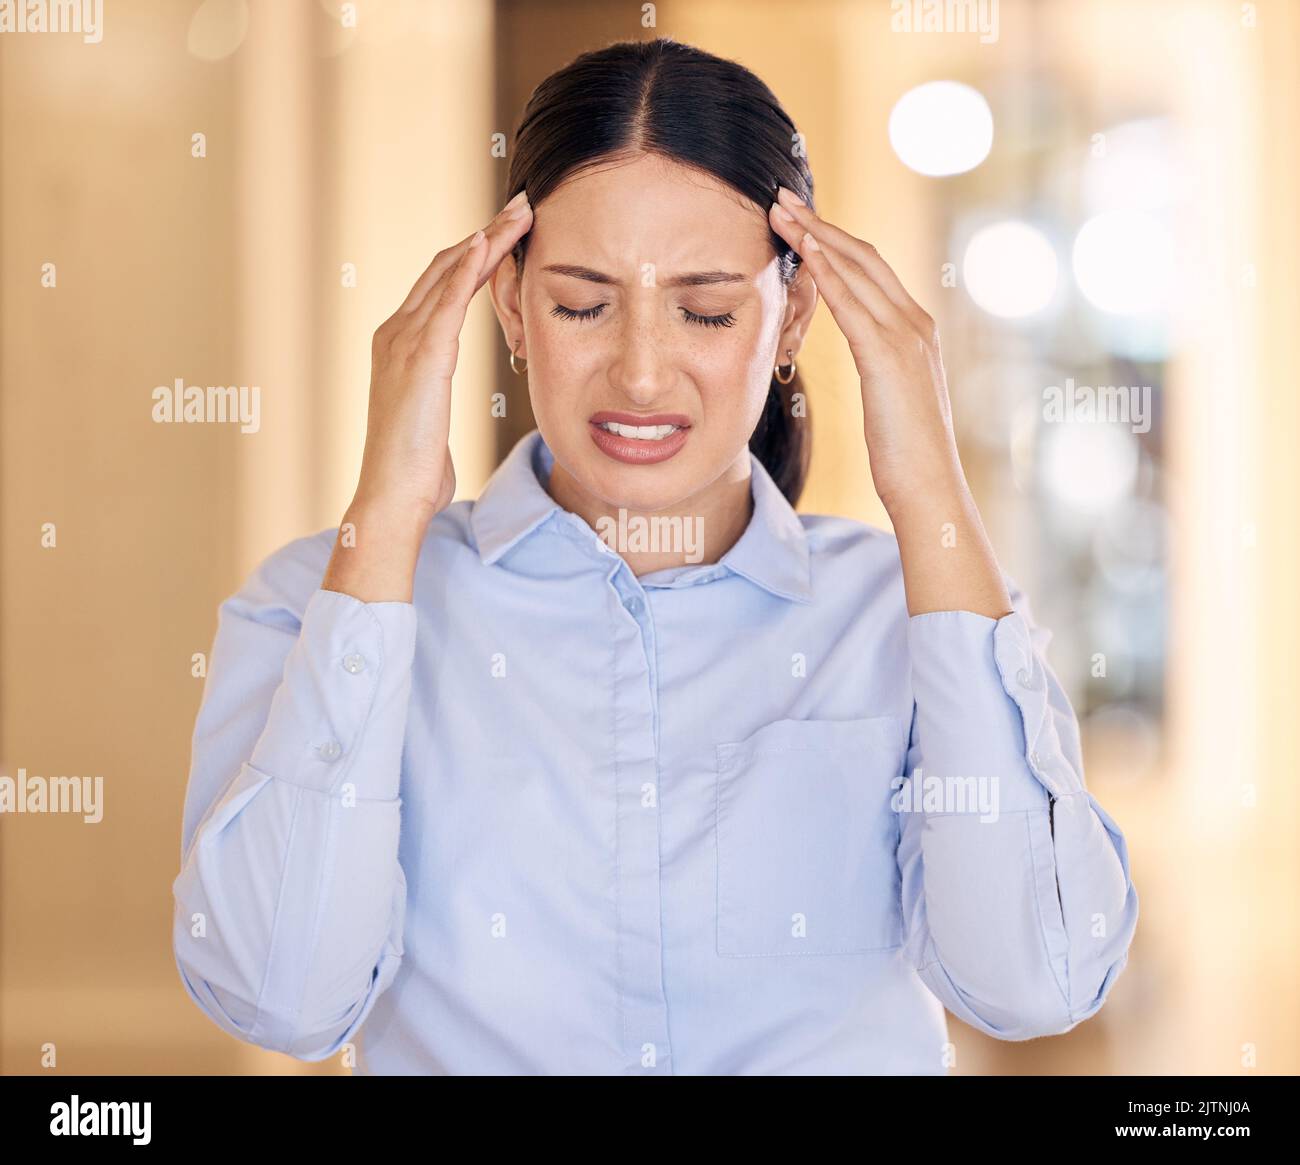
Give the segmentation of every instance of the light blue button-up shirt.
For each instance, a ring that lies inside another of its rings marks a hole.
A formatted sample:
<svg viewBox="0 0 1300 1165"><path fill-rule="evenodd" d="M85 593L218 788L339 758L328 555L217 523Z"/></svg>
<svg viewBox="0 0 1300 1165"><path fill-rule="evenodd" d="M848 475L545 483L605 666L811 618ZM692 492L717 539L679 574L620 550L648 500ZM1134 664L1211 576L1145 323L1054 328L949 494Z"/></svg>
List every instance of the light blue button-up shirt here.
<svg viewBox="0 0 1300 1165"><path fill-rule="evenodd" d="M751 455L754 514L743 535L718 563L680 566L637 577L589 525L545 493L552 455L536 430L520 440L475 501L457 501L433 519L423 543L411 602L367 602L319 587L338 531L298 539L269 556L222 608L194 738L175 898L174 952L186 991L213 1021L236 1038L312 1061L353 1050L357 1072L392 1074L943 1074L952 1062L943 1008L984 1032L1009 1041L1062 1032L1097 1012L1126 963L1139 909L1122 832L1085 787L1076 722L1019 591L1010 584L1015 612L997 620L961 610L908 616L897 544L890 534L851 519L797 514Z"/></svg>

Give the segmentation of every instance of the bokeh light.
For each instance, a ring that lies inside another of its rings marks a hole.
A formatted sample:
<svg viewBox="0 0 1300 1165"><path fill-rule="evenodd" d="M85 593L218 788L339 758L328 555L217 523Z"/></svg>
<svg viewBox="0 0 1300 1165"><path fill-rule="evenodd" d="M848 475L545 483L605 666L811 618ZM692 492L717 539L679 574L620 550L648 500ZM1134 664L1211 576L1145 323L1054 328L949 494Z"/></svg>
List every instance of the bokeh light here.
<svg viewBox="0 0 1300 1165"><path fill-rule="evenodd" d="M211 62L222 60L234 53L244 41L249 27L250 13L247 0L204 0L192 14L187 33L187 49L194 57Z"/></svg>
<svg viewBox="0 0 1300 1165"><path fill-rule="evenodd" d="M1009 220L986 226L976 233L967 246L963 262L963 281L970 296L984 311L1001 318L1016 319L1036 314L1050 303L1056 291L1058 278L1058 262L1054 248L1042 232L1027 223Z"/></svg>
<svg viewBox="0 0 1300 1165"><path fill-rule="evenodd" d="M1043 426L1040 470L1045 487L1055 500L1076 510L1092 514L1104 512L1129 494L1137 478L1139 453L1136 441L1128 429L1117 424L1080 421L1047 424Z"/></svg>
<svg viewBox="0 0 1300 1165"><path fill-rule="evenodd" d="M903 163L916 172L929 176L946 176L968 171L979 165L989 154L993 139L993 117L987 101L978 91L967 85L952 81L931 81L909 90L896 102L889 119L889 137L892 148Z"/></svg>
<svg viewBox="0 0 1300 1165"><path fill-rule="evenodd" d="M1173 266L1173 244L1169 229L1159 217L1144 211L1122 210L1101 213L1086 221L1076 236L1072 258L1075 278L1082 293L1095 307L1107 312L1125 315L1159 314L1167 307Z"/></svg>

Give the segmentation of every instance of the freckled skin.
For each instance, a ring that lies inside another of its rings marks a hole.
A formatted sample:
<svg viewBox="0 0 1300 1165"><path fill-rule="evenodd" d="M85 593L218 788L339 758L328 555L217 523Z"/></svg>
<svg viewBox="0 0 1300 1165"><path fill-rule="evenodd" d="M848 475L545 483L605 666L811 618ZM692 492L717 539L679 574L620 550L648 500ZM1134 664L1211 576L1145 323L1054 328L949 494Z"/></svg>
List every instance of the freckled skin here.
<svg viewBox="0 0 1300 1165"><path fill-rule="evenodd" d="M396 312L375 332L366 438L359 481L321 586L368 601L411 601L414 573L426 524L455 497L456 479L449 446L451 387L466 308L486 281L509 346L529 360L532 401L540 429L557 460L545 488L597 531L649 516L686 519L673 525L694 530L690 562L717 562L742 534L751 517L748 441L771 385L769 372L781 352L797 352L820 297L848 342L861 382L864 437L872 478L897 536L909 614L964 610L999 619L1011 611L1009 594L959 462L936 323L913 299L876 247L819 216L783 187L765 211L709 177L654 156L641 155L574 175L533 208L521 190L486 226L436 254ZM685 415L687 426L664 461L631 465L610 457L592 440L591 416L602 410ZM782 287L762 222L803 258L791 288ZM630 550L620 551L636 575L681 563L680 552ZM674 276L730 270L734 278L695 286L675 284ZM529 231L534 235L522 275L511 251ZM342 534L362 530L359 543Z"/></svg>
<svg viewBox="0 0 1300 1165"><path fill-rule="evenodd" d="M529 392L539 430L557 459L549 488L558 501L591 522L622 507L632 512L703 515L707 553L731 545L749 519L748 443L767 397L774 363L786 363L785 348L798 352L817 299L809 279L788 290L780 282L767 211L710 177L650 154L633 161L607 164L568 180L537 205L521 280L509 256L491 277L491 295L508 342L528 361ZM659 464L631 467L610 458L591 441L588 418L601 409L687 415L692 427L682 452ZM719 270L740 273L744 282L703 287L667 287L658 282L678 273ZM549 264L577 264L614 277L618 287L542 270ZM593 319L564 319L552 314L557 303L578 312L605 304ZM735 317L732 326L711 326L688 320L682 309L699 315Z"/></svg>

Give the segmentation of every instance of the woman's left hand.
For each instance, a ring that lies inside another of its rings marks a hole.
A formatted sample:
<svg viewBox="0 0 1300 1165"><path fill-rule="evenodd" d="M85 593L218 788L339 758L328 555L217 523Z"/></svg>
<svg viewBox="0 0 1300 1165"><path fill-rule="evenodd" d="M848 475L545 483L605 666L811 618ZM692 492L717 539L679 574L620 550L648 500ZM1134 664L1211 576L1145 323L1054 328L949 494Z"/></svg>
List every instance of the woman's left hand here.
<svg viewBox="0 0 1300 1165"><path fill-rule="evenodd" d="M915 303L874 247L818 217L784 187L768 215L775 231L795 248L849 344L861 380L865 436L874 485L890 517L899 546L909 614L962 610L1000 619L1012 610L1006 586L963 474L952 429L949 401L935 321ZM781 207L789 208L790 220L782 218Z"/></svg>
<svg viewBox="0 0 1300 1165"><path fill-rule="evenodd" d="M817 216L783 186L769 216L773 229L798 252L831 314L846 337L860 377L864 415L864 433L874 485L887 510L892 513L919 490L964 493L965 484L956 447L937 329L934 320L915 302L875 247Z"/></svg>

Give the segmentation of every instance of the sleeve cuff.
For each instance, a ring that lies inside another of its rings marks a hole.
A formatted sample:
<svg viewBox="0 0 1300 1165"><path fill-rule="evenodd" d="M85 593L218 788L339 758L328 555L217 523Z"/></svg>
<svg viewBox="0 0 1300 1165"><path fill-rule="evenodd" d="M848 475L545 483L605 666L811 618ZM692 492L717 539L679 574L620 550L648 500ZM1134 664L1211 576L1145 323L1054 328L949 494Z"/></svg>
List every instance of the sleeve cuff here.
<svg viewBox="0 0 1300 1165"><path fill-rule="evenodd" d="M1018 610L995 622L993 653L1003 687L1019 709L1029 767L1054 797L1062 797L1085 790L1080 775L1067 759L1056 726L1051 697L1056 682L1045 661L1034 648L1029 624ZM1066 705L1064 693L1060 692L1060 704Z"/></svg>
<svg viewBox="0 0 1300 1165"><path fill-rule="evenodd" d="M297 640L286 659L283 679L272 701L267 724L253 751L249 764L272 778L329 793L350 782L358 799L391 799L397 797L416 632L416 616L413 604L395 601L368 603L343 593L318 588L305 607Z"/></svg>
<svg viewBox="0 0 1300 1165"><path fill-rule="evenodd" d="M930 774L947 777L998 777L1003 810L1041 808L1045 803L1044 791L1058 798L1083 787L1062 752L1049 707L1049 679L1046 667L1033 648L1029 626L1017 610L999 619L964 611L941 611L912 616L907 625L918 734Z"/></svg>

